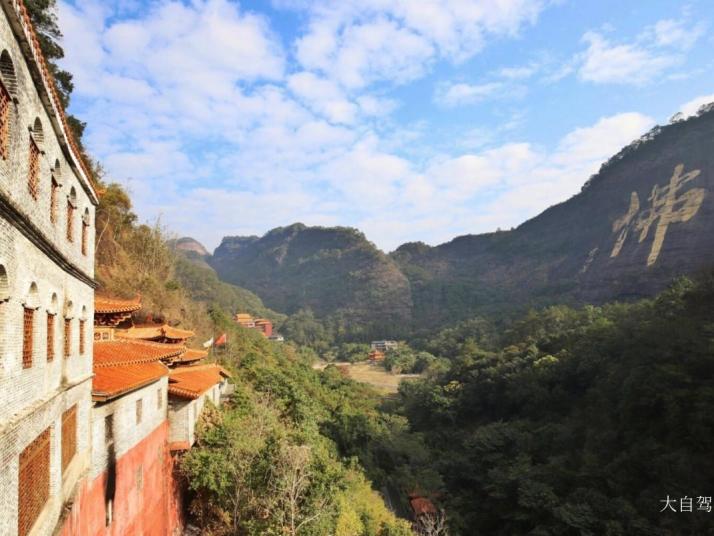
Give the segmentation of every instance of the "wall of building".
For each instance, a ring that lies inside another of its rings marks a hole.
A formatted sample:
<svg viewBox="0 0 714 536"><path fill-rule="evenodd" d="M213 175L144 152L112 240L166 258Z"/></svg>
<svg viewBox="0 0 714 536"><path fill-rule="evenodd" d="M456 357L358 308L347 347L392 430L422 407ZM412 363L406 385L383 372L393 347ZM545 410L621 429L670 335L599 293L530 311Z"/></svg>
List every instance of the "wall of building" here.
<svg viewBox="0 0 714 536"><path fill-rule="evenodd" d="M7 422L20 418L36 404L55 395L64 383L74 384L92 376L92 342L93 288L72 277L50 260L12 225L0 217L0 301L0 362L0 422L0 431ZM31 368L23 368L22 358L23 338L23 313L25 305L34 309L33 360ZM47 312L55 314L54 358L52 362L47 361ZM64 318L71 318L71 353L69 358L64 357ZM79 321L85 318L85 353L79 354Z"/></svg>
<svg viewBox="0 0 714 536"><path fill-rule="evenodd" d="M8 423L0 431L0 534L7 535L17 534L18 516L19 458L21 451L46 429L50 428L50 489L49 498L33 529L32 535L36 536L52 534L63 505L72 495L76 484L88 471L91 456L90 443L91 381L86 381L62 391L55 391L54 395L37 403L22 420ZM62 413L77 405L77 452L63 474L61 463L61 445Z"/></svg>
<svg viewBox="0 0 714 536"><path fill-rule="evenodd" d="M220 384L216 384L199 398L194 400L188 400L180 397L170 396L169 411L170 435L169 442L187 442L192 446L195 441L195 433L196 425L207 400L210 400L214 405L219 406L221 393Z"/></svg>
<svg viewBox="0 0 714 536"><path fill-rule="evenodd" d="M114 478L114 493L112 522L107 526L107 506L110 474L106 471L87 481L80 491L70 513L66 518L59 536L139 536L167 536L181 533L182 523L181 501L177 482L174 478L174 460L168 451L168 422L164 421L148 435L117 459Z"/></svg>
<svg viewBox="0 0 714 536"><path fill-rule="evenodd" d="M93 478L105 471L112 456L118 460L167 421L168 410L167 395L167 376L149 385L104 404L96 403L92 413L92 460L90 477ZM106 436L105 424L106 416L112 414L114 428L112 449L110 450L105 440ZM138 400L142 400L142 419L139 424L136 420L136 404ZM161 406L156 402L161 399Z"/></svg>
<svg viewBox="0 0 714 536"><path fill-rule="evenodd" d="M16 91L13 96L18 101L12 105L10 129L10 151L7 159L0 159L0 194L10 200L68 260L77 266L91 278L94 273L94 226L95 208L83 184L73 170L60 144L33 80L5 13L0 10L0 52L7 50L13 63L16 79ZM40 156L39 195L35 200L29 193L28 182L30 131L38 117L42 126L43 140L38 146L42 152ZM73 189L76 196L76 208L74 216L74 242L69 242L66 237L67 199ZM50 223L50 203L51 179L53 175L60 185L57 208L57 220L55 224ZM86 256L81 251L81 218L87 212L89 223Z"/></svg>

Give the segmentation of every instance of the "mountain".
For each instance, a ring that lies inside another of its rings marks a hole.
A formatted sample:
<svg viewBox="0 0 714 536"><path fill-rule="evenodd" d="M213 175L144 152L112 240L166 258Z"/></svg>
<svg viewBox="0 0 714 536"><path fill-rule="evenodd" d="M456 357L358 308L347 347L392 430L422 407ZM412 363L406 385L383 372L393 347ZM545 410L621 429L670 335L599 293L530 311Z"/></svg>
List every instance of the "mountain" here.
<svg viewBox="0 0 714 536"><path fill-rule="evenodd" d="M694 273L714 260L714 112L711 107L698 116L655 129L623 150L603 165L599 172L588 181L580 193L565 202L550 208L512 231L462 236L434 248L420 243L404 244L391 255L409 279L417 326L427 327L482 313L514 312L528 307L560 302L597 304L613 300L628 300L654 295L679 275Z"/></svg>
<svg viewBox="0 0 714 536"><path fill-rule="evenodd" d="M274 229L262 237L226 237L211 257L204 257L221 278L257 293L269 307L291 315L301 308L311 308L317 316L337 315L353 326L356 322L369 324L369 333L388 335L412 328L433 329L479 314L516 315L527 309L555 303L602 303L613 300L630 300L655 295L679 275L692 274L714 261L714 107L710 106L699 115L656 128L615 155L586 184L580 193L510 231L461 236L435 247L420 243L406 243L387 256L355 229L310 227L300 224Z"/></svg>
<svg viewBox="0 0 714 536"><path fill-rule="evenodd" d="M188 292L192 299L209 304L217 304L227 311L231 312L248 312L256 316L269 318L275 321L283 320L284 316L267 308L259 297L249 290L220 280L214 269L206 262L210 255L204 246L195 239L188 237L168 242L175 254L175 276L177 280Z"/></svg>
<svg viewBox="0 0 714 536"><path fill-rule="evenodd" d="M323 317L328 315L340 318L345 329L358 323L362 330L376 336L392 335L410 325L412 305L409 282L394 261L368 241L362 233L354 229L341 227L308 227L299 223L286 227L277 228L260 237L225 237L209 261L222 279L255 292L273 309L290 314L302 309L312 309L316 315Z"/></svg>
<svg viewBox="0 0 714 536"><path fill-rule="evenodd" d="M190 237L183 237L174 241L173 244L176 249L186 252L193 252L201 257L205 257L211 255L208 251L201 243L194 239Z"/></svg>

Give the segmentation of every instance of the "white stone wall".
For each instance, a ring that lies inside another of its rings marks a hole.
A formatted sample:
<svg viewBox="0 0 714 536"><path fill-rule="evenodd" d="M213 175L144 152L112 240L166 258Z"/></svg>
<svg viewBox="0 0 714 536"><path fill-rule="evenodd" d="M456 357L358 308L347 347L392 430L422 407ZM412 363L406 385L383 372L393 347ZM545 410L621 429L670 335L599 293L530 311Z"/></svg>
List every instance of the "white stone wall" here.
<svg viewBox="0 0 714 536"><path fill-rule="evenodd" d="M116 459L118 459L148 436L167 419L168 411L167 389L168 381L166 376L157 381L112 401L102 404L96 404L92 412L92 459L90 476L93 479L107 469L108 450L105 438L105 417L113 413L114 439L114 448ZM136 400L142 400L142 416L141 423L137 424L136 419ZM159 408L157 402L157 398L161 398L161 407Z"/></svg>
<svg viewBox="0 0 714 536"><path fill-rule="evenodd" d="M93 289L85 280L94 274L94 200L72 168L55 132L5 12L6 2L2 0L0 12L0 53L6 50L13 63L15 85L2 73L4 84L14 99L11 105L8 158L0 159L0 198L3 208L0 214L0 535L12 535L17 533L19 455L43 430L50 429L50 497L32 530L33 535L52 535L64 503L70 499L78 481L86 472L90 464ZM62 413L77 405L77 452L63 474L61 469ZM24 306L34 309L33 355L32 366L24 370L22 360ZM30 136L34 136L40 149L39 195L36 200L29 193L28 180ZM72 190L75 196L74 241L66 239L67 199ZM47 362L47 311L55 314L54 361ZM51 176L61 185L57 197L57 218L53 225L50 220ZM64 358L64 318L70 318L72 323L71 354ZM79 354L79 319L85 319L85 353ZM87 214L86 255L81 252L82 215ZM68 263L83 274L84 279L73 276L56 262ZM34 128L36 118L41 124L42 140ZM59 259L48 256L53 251L59 254Z"/></svg>
<svg viewBox="0 0 714 536"><path fill-rule="evenodd" d="M17 533L19 460L20 452L48 427L51 431L50 468L50 498L33 529L33 536L52 535L63 504L69 497L78 479L88 466L90 457L90 440L91 382L87 380L67 390L58 392L50 399L38 402L26 418L0 429L0 535L12 535ZM77 452L63 476L61 468L61 443L62 413L77 404Z"/></svg>
<svg viewBox="0 0 714 536"><path fill-rule="evenodd" d="M221 393L220 384L216 384L200 397L194 400L189 400L178 397L171 396L169 408L169 422L170 426L169 437L170 442L188 441L190 445L194 445L196 425L205 406L206 400L210 400L214 405L219 406Z"/></svg>
<svg viewBox="0 0 714 536"><path fill-rule="evenodd" d="M70 261L92 278L94 273L94 235L95 207L64 154L26 63L4 12L0 12L0 51L7 50L12 60L17 81L16 102L12 107L11 117L9 158L0 160L0 193L10 199L55 246ZM38 144L41 151L39 182L39 196L36 200L29 194L28 183L30 129L34 124L36 118L40 118L44 141ZM74 216L74 242L69 242L66 237L67 199L73 189L76 195L76 208ZM53 174L60 187L57 198L57 220L55 224L50 223L50 202L51 180ZM87 212L89 224L86 255L81 254L81 238L82 216ZM58 161L60 169L54 170Z"/></svg>
<svg viewBox="0 0 714 536"><path fill-rule="evenodd" d="M4 300L0 305L0 430L5 423L21 417L35 403L54 395L64 382L72 384L90 377L92 373L92 348L93 288L72 277L52 262L8 222L0 218L0 299ZM26 304L34 309L33 363L30 368L24 369L22 363L23 331L23 309ZM53 362L47 362L47 325L46 316L48 311L55 314L55 353ZM70 318L72 323L71 356L64 358L64 318ZM85 354L79 355L79 318L85 318Z"/></svg>

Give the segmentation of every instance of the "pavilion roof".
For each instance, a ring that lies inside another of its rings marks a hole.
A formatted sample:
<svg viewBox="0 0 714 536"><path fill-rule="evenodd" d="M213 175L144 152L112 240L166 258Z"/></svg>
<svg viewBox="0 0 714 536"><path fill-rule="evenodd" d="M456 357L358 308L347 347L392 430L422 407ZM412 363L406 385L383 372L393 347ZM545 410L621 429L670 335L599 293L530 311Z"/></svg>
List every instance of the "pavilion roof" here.
<svg viewBox="0 0 714 536"><path fill-rule="evenodd" d="M168 390L170 394L180 398L191 399L197 399L212 387L220 382L226 377L230 377L230 373L218 365L213 364L185 367L181 367L171 370L169 374L169 383Z"/></svg>
<svg viewBox="0 0 714 536"><path fill-rule="evenodd" d="M150 384L157 381L168 374L168 368L160 362L149 362L145 363L125 364L110 366L95 366L92 387L92 396L94 400L103 401L112 399Z"/></svg>
<svg viewBox="0 0 714 536"><path fill-rule="evenodd" d="M94 360L94 367L134 364L153 362L178 356L185 352L186 348L179 344L170 344L154 343L146 341L128 340L119 338L109 341L96 341L93 346Z"/></svg>

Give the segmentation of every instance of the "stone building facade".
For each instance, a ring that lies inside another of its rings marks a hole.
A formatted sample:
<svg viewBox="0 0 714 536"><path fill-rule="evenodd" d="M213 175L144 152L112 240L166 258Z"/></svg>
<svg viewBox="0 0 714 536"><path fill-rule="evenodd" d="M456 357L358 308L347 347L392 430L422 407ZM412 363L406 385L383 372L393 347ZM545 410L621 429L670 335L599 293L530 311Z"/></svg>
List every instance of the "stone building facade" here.
<svg viewBox="0 0 714 536"><path fill-rule="evenodd" d="M16 0L0 0L0 403L0 534L40 535L53 533L63 506L91 465L92 330L94 285L94 213L99 200L87 170L66 127L66 122L23 4Z"/></svg>

